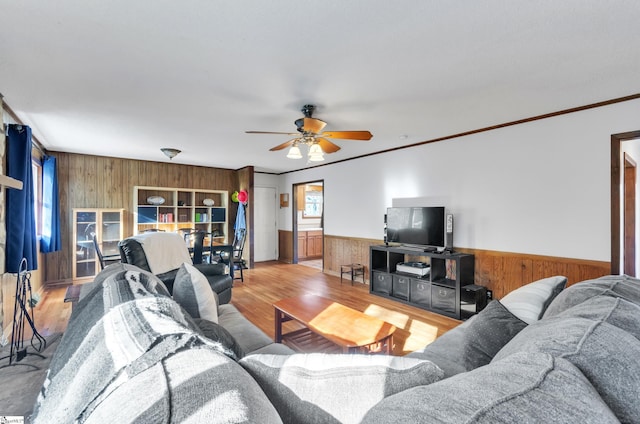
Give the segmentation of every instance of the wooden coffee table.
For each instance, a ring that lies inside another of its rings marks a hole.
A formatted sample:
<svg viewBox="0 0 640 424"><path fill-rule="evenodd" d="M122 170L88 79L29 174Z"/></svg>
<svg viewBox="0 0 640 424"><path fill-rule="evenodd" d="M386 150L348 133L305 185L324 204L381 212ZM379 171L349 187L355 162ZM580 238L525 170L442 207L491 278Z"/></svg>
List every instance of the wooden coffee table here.
<svg viewBox="0 0 640 424"><path fill-rule="evenodd" d="M346 353L391 353L393 345L393 334L396 329L394 325L322 297L313 295L304 295L280 300L273 304L275 311L275 341L279 343L283 341L297 350L304 350L300 341L307 339L310 332L320 336L338 346ZM282 334L282 323L291 320L295 320L303 324L306 328Z"/></svg>

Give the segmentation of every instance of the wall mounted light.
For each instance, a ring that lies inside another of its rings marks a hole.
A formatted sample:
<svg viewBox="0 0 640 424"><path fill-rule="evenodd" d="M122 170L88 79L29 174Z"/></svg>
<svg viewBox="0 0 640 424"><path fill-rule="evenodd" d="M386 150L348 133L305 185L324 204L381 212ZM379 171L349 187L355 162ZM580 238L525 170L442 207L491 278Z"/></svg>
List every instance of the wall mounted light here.
<svg viewBox="0 0 640 424"><path fill-rule="evenodd" d="M281 193L280 196L280 206L281 208L288 207L289 205L289 194L287 193Z"/></svg>

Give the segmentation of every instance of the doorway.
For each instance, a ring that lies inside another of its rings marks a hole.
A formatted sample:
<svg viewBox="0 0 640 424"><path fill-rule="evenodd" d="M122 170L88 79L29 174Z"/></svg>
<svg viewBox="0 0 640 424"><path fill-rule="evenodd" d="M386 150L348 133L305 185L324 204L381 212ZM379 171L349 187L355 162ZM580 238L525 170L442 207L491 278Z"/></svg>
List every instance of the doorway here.
<svg viewBox="0 0 640 424"><path fill-rule="evenodd" d="M293 249L293 258L292 262L323 270L324 234L324 180L294 184L292 188L293 217L292 221Z"/></svg>
<svg viewBox="0 0 640 424"><path fill-rule="evenodd" d="M623 265L624 273L631 276L636 276L636 182L637 168L635 160L626 151L624 154L623 201L623 232L624 236L623 253Z"/></svg>
<svg viewBox="0 0 640 424"><path fill-rule="evenodd" d="M638 259L636 253L637 228L636 219L637 201L636 187L637 169L635 165L640 157L640 130L618 134L611 135L611 273L615 275L625 273L635 277Z"/></svg>

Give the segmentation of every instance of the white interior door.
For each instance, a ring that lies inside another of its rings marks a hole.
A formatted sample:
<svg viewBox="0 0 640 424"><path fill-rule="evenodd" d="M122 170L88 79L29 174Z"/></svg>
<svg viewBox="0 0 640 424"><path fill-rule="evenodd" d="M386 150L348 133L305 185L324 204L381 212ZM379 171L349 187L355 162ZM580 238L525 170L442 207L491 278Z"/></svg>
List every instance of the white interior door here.
<svg viewBox="0 0 640 424"><path fill-rule="evenodd" d="M276 187L254 187L254 262L277 260L277 246Z"/></svg>

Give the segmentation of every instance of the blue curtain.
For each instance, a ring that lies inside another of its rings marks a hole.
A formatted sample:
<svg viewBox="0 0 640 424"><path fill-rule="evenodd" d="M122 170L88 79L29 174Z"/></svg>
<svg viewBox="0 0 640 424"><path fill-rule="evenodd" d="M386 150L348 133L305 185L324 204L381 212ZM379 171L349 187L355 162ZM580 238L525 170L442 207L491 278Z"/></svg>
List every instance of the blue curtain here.
<svg viewBox="0 0 640 424"><path fill-rule="evenodd" d="M6 225L7 229L6 238L6 273L18 273L22 258L26 258L28 271L37 269L37 236L35 228L34 203L31 151L32 147L31 130L29 126L10 124L6 143L7 175L23 182L23 190L8 189L6 193Z"/></svg>
<svg viewBox="0 0 640 424"><path fill-rule="evenodd" d="M42 164L43 170L42 195L43 199L42 212L42 231L40 247L41 252L46 253L53 252L61 250L60 217L56 158L52 156L45 156Z"/></svg>

